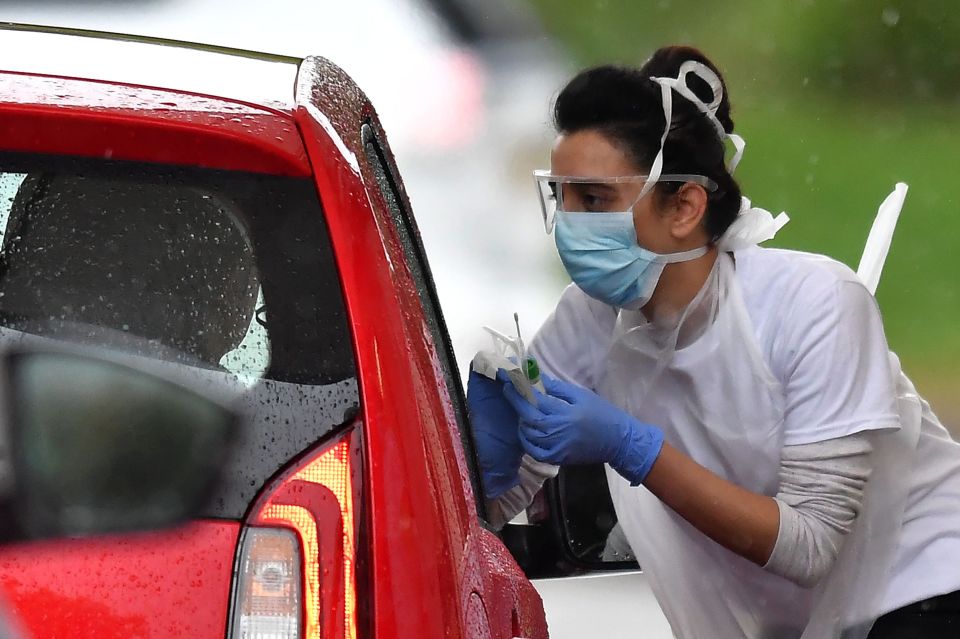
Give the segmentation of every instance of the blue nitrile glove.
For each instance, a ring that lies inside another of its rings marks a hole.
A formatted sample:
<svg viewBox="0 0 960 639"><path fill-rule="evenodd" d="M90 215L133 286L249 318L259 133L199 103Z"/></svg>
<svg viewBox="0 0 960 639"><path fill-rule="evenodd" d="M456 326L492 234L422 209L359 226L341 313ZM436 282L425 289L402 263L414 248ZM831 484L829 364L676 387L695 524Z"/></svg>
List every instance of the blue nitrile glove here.
<svg viewBox="0 0 960 639"><path fill-rule="evenodd" d="M538 406L533 406L523 398L505 375L500 375L500 379L505 382L503 393L520 417L520 441L526 453L540 461L559 465L574 464L607 463L634 486L643 482L661 451L663 443L663 433L659 428L643 423L590 390L546 375L541 375L547 395L535 391Z"/></svg>
<svg viewBox="0 0 960 639"><path fill-rule="evenodd" d="M467 402L477 454L482 473L483 484L486 498L494 499L519 484L519 471L523 450L519 437L519 417L503 394L503 383L498 380L492 380L471 370L468 379Z"/></svg>

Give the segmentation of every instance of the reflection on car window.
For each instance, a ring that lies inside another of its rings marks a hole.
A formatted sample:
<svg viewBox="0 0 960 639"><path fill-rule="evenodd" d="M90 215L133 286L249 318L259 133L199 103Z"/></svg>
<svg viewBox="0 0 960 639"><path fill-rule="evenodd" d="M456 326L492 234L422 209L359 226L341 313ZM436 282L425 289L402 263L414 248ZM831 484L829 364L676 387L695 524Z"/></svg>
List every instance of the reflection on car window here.
<svg viewBox="0 0 960 639"><path fill-rule="evenodd" d="M359 404L353 348L337 271L320 202L311 179L94 160L0 153L0 346L15 339L58 339L122 350L182 364L201 375L239 378L251 426L231 463L218 505L210 515L240 517L261 485L300 452L351 418Z"/></svg>
<svg viewBox="0 0 960 639"><path fill-rule="evenodd" d="M26 175L22 173L4 173L0 175L0 243L4 239L7 222L13 201Z"/></svg>
<svg viewBox="0 0 960 639"><path fill-rule="evenodd" d="M248 384L253 382L264 374L269 362L269 354L268 349L263 346L268 344L268 337L264 326L258 321L258 314L251 316L246 333L236 348L226 353L220 360L219 364L224 368L236 374ZM262 290L258 289L256 307L258 309L264 309ZM262 312L259 316L262 322Z"/></svg>

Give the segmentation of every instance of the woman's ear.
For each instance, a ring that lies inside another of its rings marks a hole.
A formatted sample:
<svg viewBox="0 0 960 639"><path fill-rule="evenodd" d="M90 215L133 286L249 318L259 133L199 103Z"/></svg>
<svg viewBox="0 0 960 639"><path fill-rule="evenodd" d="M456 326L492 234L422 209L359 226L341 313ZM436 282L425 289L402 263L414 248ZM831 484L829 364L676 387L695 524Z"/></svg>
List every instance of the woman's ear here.
<svg viewBox="0 0 960 639"><path fill-rule="evenodd" d="M707 210L708 198L705 189L700 185L688 182L684 184L672 198L672 212L670 226L670 233L675 240L682 241L689 239L697 233L703 233L703 220Z"/></svg>

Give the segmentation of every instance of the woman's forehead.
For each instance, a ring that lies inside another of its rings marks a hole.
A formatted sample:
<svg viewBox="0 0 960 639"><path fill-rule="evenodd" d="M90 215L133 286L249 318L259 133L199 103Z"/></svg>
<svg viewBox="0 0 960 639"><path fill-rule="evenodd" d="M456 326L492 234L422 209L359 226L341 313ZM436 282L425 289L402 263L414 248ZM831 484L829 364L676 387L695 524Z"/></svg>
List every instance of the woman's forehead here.
<svg viewBox="0 0 960 639"><path fill-rule="evenodd" d="M641 172L622 150L609 141L607 137L594 130L585 130L577 132L557 135L551 154L551 172L558 175L589 177L609 177L635 175Z"/></svg>

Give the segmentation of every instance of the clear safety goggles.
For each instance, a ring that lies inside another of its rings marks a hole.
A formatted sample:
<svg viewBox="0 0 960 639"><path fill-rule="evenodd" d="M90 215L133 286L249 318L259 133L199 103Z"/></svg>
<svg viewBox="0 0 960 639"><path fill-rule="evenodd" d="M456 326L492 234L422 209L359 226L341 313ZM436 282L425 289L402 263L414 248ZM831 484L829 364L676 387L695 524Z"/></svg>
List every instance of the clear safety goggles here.
<svg viewBox="0 0 960 639"><path fill-rule="evenodd" d="M650 176L642 175L607 177L587 177L555 175L546 170L537 170L533 173L536 184L546 232L550 234L554 228L556 211L561 211L630 213L633 208L650 190L647 186ZM706 176L689 174L665 174L655 178L655 182L667 182L696 183L713 193L718 187L716 183ZM619 184L636 184L642 185L632 202L625 202L618 188ZM569 204L569 208L565 207L565 202Z"/></svg>

